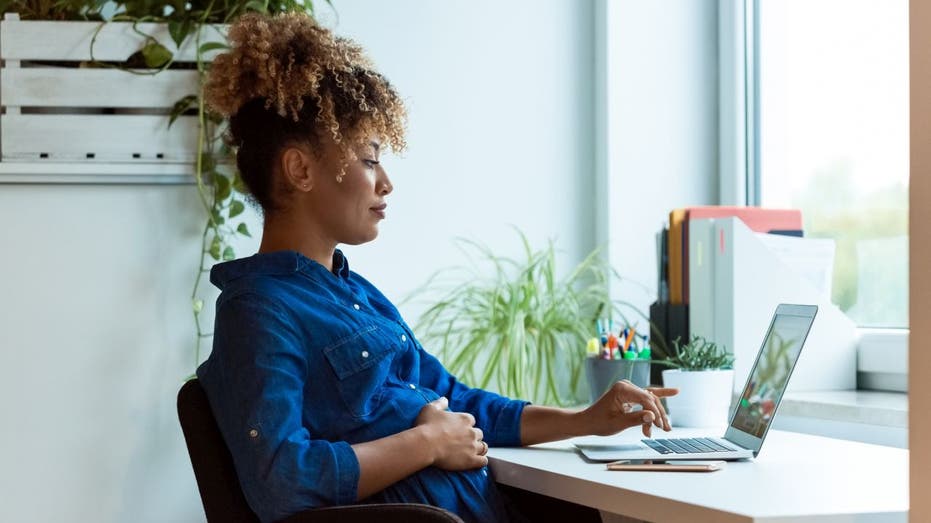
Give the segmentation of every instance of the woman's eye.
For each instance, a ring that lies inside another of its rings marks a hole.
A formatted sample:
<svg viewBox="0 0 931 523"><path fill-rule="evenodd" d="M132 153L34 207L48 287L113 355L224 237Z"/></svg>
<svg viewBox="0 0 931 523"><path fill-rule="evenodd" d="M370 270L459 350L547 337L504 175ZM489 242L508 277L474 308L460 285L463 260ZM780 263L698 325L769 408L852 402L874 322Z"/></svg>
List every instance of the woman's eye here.
<svg viewBox="0 0 931 523"><path fill-rule="evenodd" d="M373 168L381 162L378 161L369 159L365 159L364 162L368 168Z"/></svg>

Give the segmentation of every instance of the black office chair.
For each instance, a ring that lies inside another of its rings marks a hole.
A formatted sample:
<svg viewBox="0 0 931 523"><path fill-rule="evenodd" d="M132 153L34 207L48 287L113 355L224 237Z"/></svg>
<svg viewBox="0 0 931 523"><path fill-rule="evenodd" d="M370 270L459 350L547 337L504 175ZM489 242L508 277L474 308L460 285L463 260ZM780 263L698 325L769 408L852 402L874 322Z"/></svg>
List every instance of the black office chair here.
<svg viewBox="0 0 931 523"><path fill-rule="evenodd" d="M197 379L192 379L182 386L178 395L178 413L208 522L239 523L259 523L259 519L248 505L240 486L230 453L219 431L203 388ZM413 504L368 504L328 507L304 511L286 519L281 523L360 523L374 521L381 523L463 523L459 516L433 505Z"/></svg>

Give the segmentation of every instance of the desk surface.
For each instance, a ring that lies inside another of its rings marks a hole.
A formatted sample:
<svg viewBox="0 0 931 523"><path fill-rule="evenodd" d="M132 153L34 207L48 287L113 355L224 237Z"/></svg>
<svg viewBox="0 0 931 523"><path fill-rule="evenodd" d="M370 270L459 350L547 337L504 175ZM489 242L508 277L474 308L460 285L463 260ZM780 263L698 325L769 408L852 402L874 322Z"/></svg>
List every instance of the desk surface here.
<svg viewBox="0 0 931 523"><path fill-rule="evenodd" d="M641 434L630 430L610 438L586 437L523 448L493 448L489 453L491 468L498 482L593 507L606 512L649 521L711 523L853 522L906 521L908 506L908 450L774 430L769 432L758 459L742 462L728 462L722 471L707 473L683 473L607 471L603 463L586 462L574 448L572 442L613 442L637 439ZM678 429L665 435L682 437L708 433L704 431Z"/></svg>

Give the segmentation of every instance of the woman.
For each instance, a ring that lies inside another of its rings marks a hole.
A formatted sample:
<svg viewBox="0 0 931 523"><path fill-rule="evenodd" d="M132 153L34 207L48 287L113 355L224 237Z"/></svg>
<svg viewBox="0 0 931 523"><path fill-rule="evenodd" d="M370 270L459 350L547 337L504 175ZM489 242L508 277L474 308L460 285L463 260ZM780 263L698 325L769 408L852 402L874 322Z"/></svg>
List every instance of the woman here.
<svg viewBox="0 0 931 523"><path fill-rule="evenodd" d="M390 301L365 279L351 271L337 244L361 244L375 239L393 187L378 157L384 148L403 149L405 110L396 92L352 41L335 37L304 14L270 16L246 15L229 29L230 51L215 58L206 89L206 100L213 110L230 118L229 140L236 151L241 176L264 215L263 238L256 256L215 265L210 280L223 291L218 299L213 352L198 372L234 461L246 499L263 522L273 521L310 507L360 502L420 502L445 507L469 521L506 520L505 501L486 469L488 447L526 445L586 434L611 434L639 424L648 436L652 425L670 430L659 398L675 392L662 389L644 391L624 381L582 412L533 405L463 385L422 347Z"/></svg>

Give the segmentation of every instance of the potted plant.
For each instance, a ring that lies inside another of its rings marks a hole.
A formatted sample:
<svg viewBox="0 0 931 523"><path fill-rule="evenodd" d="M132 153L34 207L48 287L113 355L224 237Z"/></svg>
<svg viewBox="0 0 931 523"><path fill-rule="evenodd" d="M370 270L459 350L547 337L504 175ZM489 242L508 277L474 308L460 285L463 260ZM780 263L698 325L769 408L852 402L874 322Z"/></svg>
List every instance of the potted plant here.
<svg viewBox="0 0 931 523"><path fill-rule="evenodd" d="M624 303L610 300L609 283L614 273L597 251L592 252L563 278L558 279L553 242L539 250L532 249L524 235L520 233L525 255L522 261L498 255L488 248L472 241L461 240L464 254L469 258L477 252L480 264L441 271L405 301L431 290L427 299L433 303L421 317L415 328L421 341L462 381L476 387L490 388L508 396L522 398L544 404L578 404L587 399L579 384L583 360L586 356L586 342L593 334L597 318L616 316L622 318L621 307ZM479 265L492 269L490 277ZM443 294L437 301L436 292Z"/></svg>
<svg viewBox="0 0 931 523"><path fill-rule="evenodd" d="M680 389L678 395L666 398L671 423L678 427L706 427L726 425L733 391L734 372L733 368L734 356L727 352L726 348L697 335L693 335L688 343L680 345L679 339L674 340L670 356L655 363L672 367L662 372L663 386Z"/></svg>

